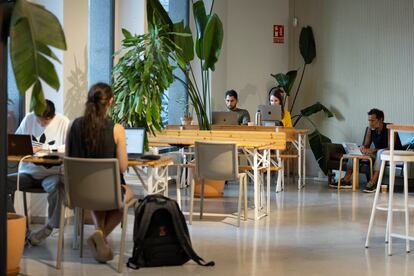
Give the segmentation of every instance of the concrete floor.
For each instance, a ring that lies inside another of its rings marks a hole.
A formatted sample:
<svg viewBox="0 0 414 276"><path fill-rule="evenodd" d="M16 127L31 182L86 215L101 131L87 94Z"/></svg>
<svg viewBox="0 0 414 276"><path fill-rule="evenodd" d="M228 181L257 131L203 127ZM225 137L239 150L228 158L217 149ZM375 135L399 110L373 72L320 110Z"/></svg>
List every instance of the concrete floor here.
<svg viewBox="0 0 414 276"><path fill-rule="evenodd" d="M277 194L272 192L271 215L259 221L248 220L238 228L234 227L235 219L219 217L206 217L201 221L196 221L189 227L194 249L202 257L208 261L213 260L217 263L215 267L201 267L191 261L182 266L175 267L143 268L136 271L125 268L123 274L128 275L301 275L414 275L414 253L409 254L405 253L403 240L394 239L394 256L387 256L384 240L385 214L379 213L376 222L369 250L364 245L370 212L374 195L346 190L337 191L328 188L326 183L314 182L310 180L302 191L296 191L296 183L287 184L286 191ZM86 245L83 259L79 258L79 251L71 248L72 225L65 228L66 236L62 269L59 271L54 268L56 255L57 239L57 232L38 247L26 247L21 265L21 275L116 275L117 256L107 264L97 264ZM225 199L207 199L205 207L205 212L234 212L236 208L235 192L238 190L235 184L226 185ZM133 214L130 214L125 255L130 256L132 249ZM120 227L109 238L116 255L119 245ZM402 225L402 215L395 215L395 225ZM90 225L86 230L86 237L93 231ZM397 201L402 202L401 194L397 194ZM183 210L186 211L187 207L184 201Z"/></svg>

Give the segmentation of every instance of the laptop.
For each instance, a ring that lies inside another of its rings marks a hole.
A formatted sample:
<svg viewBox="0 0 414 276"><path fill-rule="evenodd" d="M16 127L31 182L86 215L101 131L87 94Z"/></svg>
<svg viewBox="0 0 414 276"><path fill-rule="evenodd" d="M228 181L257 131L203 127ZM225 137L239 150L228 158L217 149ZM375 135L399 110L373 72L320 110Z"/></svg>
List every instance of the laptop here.
<svg viewBox="0 0 414 276"><path fill-rule="evenodd" d="M130 160L135 160L140 159L140 157L144 155L144 147L145 129L143 128L127 128L125 129L126 137L126 144L128 156L129 161Z"/></svg>
<svg viewBox="0 0 414 276"><path fill-rule="evenodd" d="M8 155L14 155L18 156L33 155L33 153L32 140L30 135L16 134L8 134Z"/></svg>
<svg viewBox="0 0 414 276"><path fill-rule="evenodd" d="M364 154L360 151L360 147L355 143L342 143L344 149L346 153L346 154L353 155L362 155Z"/></svg>
<svg viewBox="0 0 414 276"><path fill-rule="evenodd" d="M212 123L216 125L238 125L238 120L237 113L235 112L213 112L212 115Z"/></svg>
<svg viewBox="0 0 414 276"><path fill-rule="evenodd" d="M279 105L259 105L257 109L261 113L261 117L262 121L280 121L282 120L281 113L281 106Z"/></svg>

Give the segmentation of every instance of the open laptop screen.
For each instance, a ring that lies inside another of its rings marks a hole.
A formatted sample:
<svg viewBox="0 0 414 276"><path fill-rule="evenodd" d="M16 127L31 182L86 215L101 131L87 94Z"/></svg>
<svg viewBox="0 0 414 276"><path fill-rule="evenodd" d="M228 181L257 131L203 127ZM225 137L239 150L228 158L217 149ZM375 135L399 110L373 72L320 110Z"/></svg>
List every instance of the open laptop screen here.
<svg viewBox="0 0 414 276"><path fill-rule="evenodd" d="M212 115L212 123L216 125L238 125L238 120L237 113L235 112L213 112Z"/></svg>
<svg viewBox="0 0 414 276"><path fill-rule="evenodd" d="M130 154L143 154L144 152L144 145L145 129L143 128L127 128L125 129L126 135L126 139L127 153Z"/></svg>
<svg viewBox="0 0 414 276"><path fill-rule="evenodd" d="M257 109L257 110L261 112L262 120L263 121L280 121L282 120L281 115L281 106L277 105L259 105Z"/></svg>

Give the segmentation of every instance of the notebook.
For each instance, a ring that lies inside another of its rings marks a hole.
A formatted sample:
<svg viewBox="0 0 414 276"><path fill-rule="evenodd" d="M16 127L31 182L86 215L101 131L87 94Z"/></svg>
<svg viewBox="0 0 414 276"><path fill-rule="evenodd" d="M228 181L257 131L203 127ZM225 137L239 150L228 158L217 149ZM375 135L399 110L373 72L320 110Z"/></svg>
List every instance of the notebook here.
<svg viewBox="0 0 414 276"><path fill-rule="evenodd" d="M30 135L14 134L8 134L8 155L16 155L18 156L33 155L33 150L31 137Z"/></svg>
<svg viewBox="0 0 414 276"><path fill-rule="evenodd" d="M212 123L218 125L238 125L238 120L237 113L235 112L213 112L212 115Z"/></svg>
<svg viewBox="0 0 414 276"><path fill-rule="evenodd" d="M347 154L354 155L362 155L364 154L360 151L360 147L355 143L342 143L344 149Z"/></svg>
<svg viewBox="0 0 414 276"><path fill-rule="evenodd" d="M126 137L126 144L128 156L129 161L130 160L135 160L140 158L144 153L144 145L145 129L143 128L127 128L125 129Z"/></svg>
<svg viewBox="0 0 414 276"><path fill-rule="evenodd" d="M261 117L262 121L280 121L282 120L281 113L281 106L279 105L259 105L257 109L257 110L261 112Z"/></svg>

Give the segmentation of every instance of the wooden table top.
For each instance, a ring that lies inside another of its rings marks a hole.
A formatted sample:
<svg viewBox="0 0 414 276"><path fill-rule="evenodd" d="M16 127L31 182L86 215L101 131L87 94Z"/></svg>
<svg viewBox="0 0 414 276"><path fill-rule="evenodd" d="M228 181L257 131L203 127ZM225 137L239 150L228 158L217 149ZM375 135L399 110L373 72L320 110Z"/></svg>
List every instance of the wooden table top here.
<svg viewBox="0 0 414 276"><path fill-rule="evenodd" d="M396 130L399 131L414 131L414 125L409 125L393 124L387 124L387 128L390 129Z"/></svg>
<svg viewBox="0 0 414 276"><path fill-rule="evenodd" d="M159 167L168 165L173 163L173 158L171 157L162 157L158 160L130 160L128 161L128 165L133 166L141 165L155 167ZM52 165L61 165L63 162L63 158L57 159L48 159L40 157L33 156L27 158L22 161L25 162L29 162L37 164ZM17 156L9 155L8 157L8 161L13 162L19 162L22 158L24 156Z"/></svg>
<svg viewBox="0 0 414 276"><path fill-rule="evenodd" d="M365 159L371 159L371 157L367 155L363 155L349 154L344 154L342 157L346 159L346 158L350 158Z"/></svg>
<svg viewBox="0 0 414 276"><path fill-rule="evenodd" d="M54 165L61 165L63 162L63 158L55 159L47 159L42 157L32 156L27 158L26 158L22 161L24 162L28 162L37 164ZM22 156L8 155L8 161L13 162L18 162L24 157Z"/></svg>

